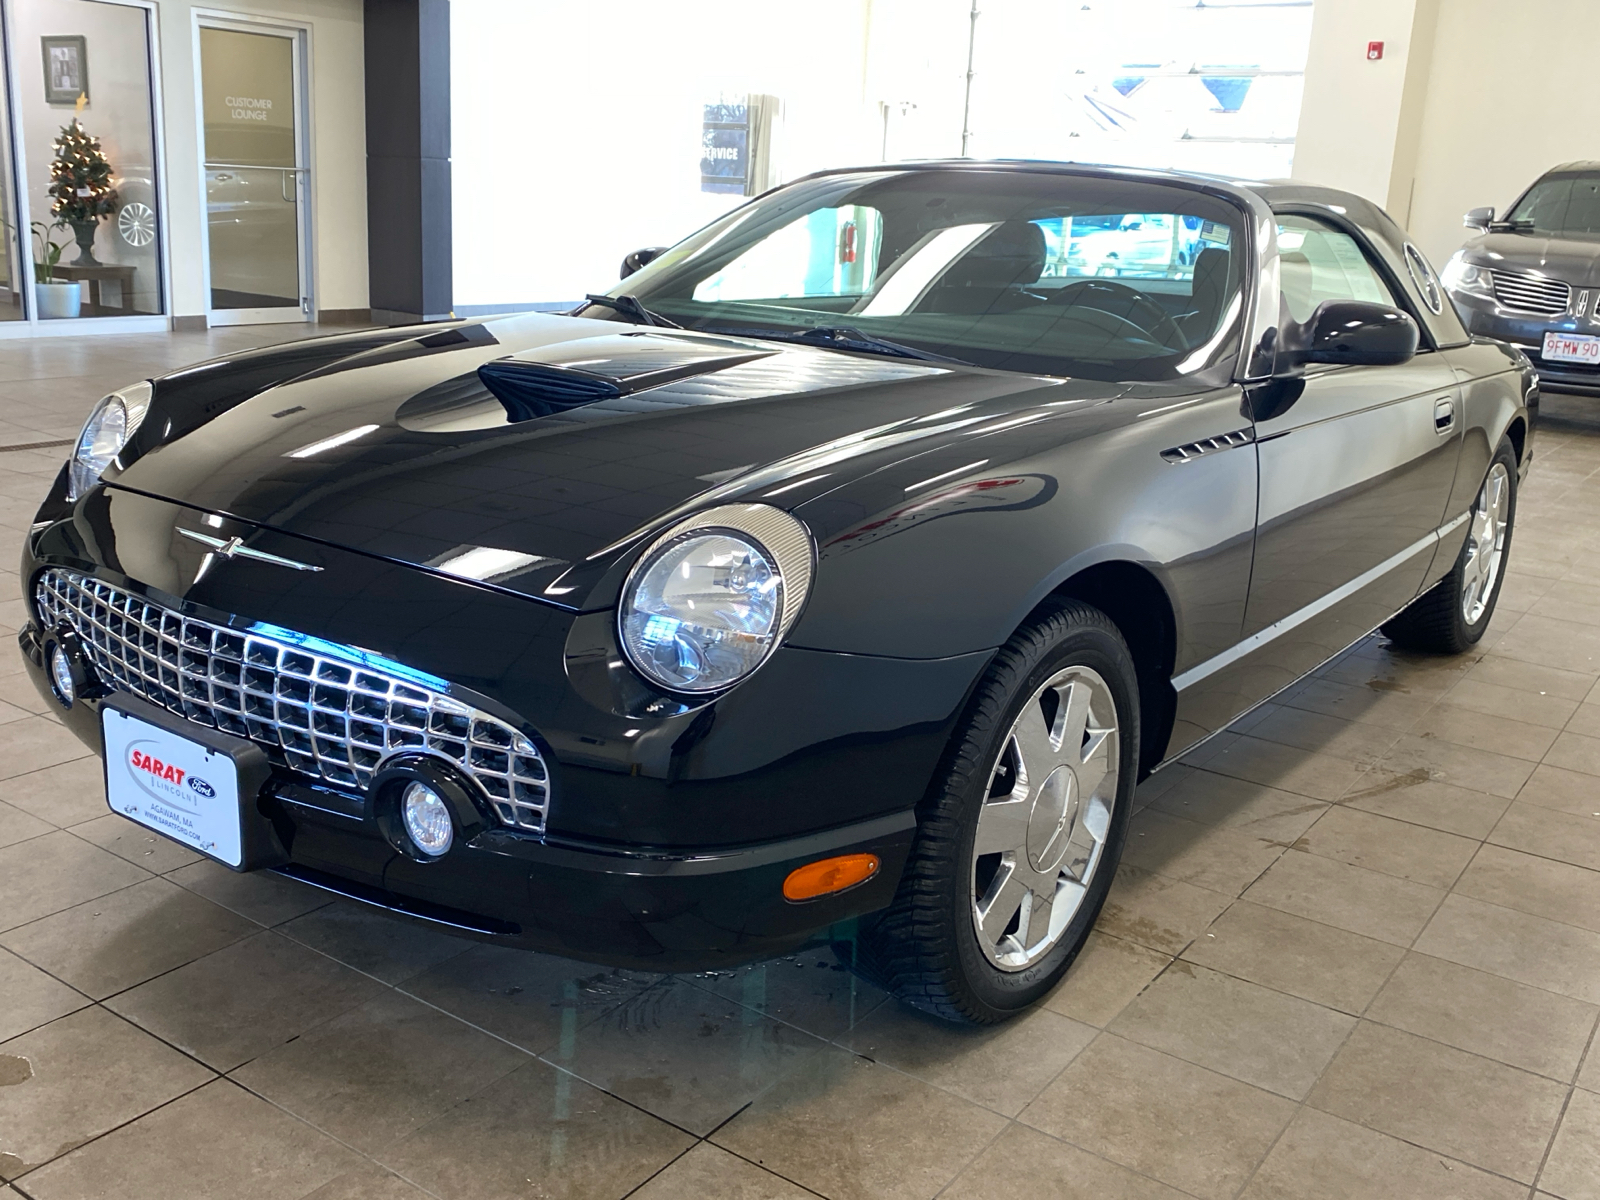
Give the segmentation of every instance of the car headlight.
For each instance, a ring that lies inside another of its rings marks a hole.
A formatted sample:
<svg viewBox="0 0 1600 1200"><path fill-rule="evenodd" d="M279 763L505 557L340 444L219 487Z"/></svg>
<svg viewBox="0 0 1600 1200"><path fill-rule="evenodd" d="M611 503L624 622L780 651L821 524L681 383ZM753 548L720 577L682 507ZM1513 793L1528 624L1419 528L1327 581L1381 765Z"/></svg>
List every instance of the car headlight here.
<svg viewBox="0 0 1600 1200"><path fill-rule="evenodd" d="M143 381L104 396L93 409L80 434L70 461L68 499L77 500L92 487L138 429L148 410L154 387L149 381Z"/></svg>
<svg viewBox="0 0 1600 1200"><path fill-rule="evenodd" d="M738 504L709 509L668 529L647 547L628 578L619 608L619 631L624 650L633 667L654 683L668 690L698 694L721 690L748 676L764 662L798 616L810 586L813 561L810 535L798 520L780 509L760 504Z"/></svg>
<svg viewBox="0 0 1600 1200"><path fill-rule="evenodd" d="M1440 277L1447 290L1462 292L1494 300L1491 270L1466 262L1461 252L1457 252L1447 263Z"/></svg>

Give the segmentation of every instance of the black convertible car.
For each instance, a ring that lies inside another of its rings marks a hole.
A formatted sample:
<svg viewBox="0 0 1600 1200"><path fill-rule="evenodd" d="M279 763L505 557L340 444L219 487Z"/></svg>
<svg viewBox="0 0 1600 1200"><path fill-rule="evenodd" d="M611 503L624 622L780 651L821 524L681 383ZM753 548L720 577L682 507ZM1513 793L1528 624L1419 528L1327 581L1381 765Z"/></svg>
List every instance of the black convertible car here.
<svg viewBox="0 0 1600 1200"><path fill-rule="evenodd" d="M669 971L731 965L855 928L856 965L910 1002L951 1018L995 1022L1044 994L1076 955L1111 885L1139 780L1378 627L1407 648L1459 652L1477 641L1493 613L1532 439L1537 380L1521 352L1467 335L1424 258L1380 210L1344 192L1072 165L960 162L822 172L757 198L672 248L630 255L623 284L578 311L355 333L243 354L132 385L100 401L28 536L21 570L32 615L20 646L62 719L105 758L111 807L238 870L270 869L464 933L595 961ZM1104 271L1116 238L1137 239Z"/></svg>

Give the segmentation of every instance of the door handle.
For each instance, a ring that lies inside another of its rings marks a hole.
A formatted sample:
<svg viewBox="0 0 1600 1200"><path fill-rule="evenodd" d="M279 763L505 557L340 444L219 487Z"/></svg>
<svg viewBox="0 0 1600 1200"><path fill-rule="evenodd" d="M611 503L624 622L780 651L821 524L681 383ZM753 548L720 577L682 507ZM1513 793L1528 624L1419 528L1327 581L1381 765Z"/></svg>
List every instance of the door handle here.
<svg viewBox="0 0 1600 1200"><path fill-rule="evenodd" d="M1442 434L1450 432L1455 426L1455 403L1453 399L1447 398L1441 398L1435 402L1434 411L1434 424L1436 432Z"/></svg>

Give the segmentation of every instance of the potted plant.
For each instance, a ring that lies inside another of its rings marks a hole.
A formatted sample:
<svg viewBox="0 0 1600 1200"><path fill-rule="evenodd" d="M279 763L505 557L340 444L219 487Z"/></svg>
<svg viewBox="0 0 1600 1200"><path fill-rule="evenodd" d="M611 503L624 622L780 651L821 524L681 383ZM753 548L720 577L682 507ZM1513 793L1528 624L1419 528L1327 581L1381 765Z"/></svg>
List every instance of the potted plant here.
<svg viewBox="0 0 1600 1200"><path fill-rule="evenodd" d="M38 248L35 273L35 292L37 316L42 319L77 318L81 305L81 283L75 282L55 281L54 271L69 241L56 241L53 235L58 231L68 229L67 222L58 220L46 225L41 221L32 222L32 229Z"/></svg>

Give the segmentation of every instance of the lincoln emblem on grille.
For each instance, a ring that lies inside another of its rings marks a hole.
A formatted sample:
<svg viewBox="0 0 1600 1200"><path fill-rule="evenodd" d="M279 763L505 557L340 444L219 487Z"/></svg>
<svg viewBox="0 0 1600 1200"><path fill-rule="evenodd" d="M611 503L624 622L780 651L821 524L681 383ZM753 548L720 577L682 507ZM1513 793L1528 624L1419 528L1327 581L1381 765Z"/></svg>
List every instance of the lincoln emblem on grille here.
<svg viewBox="0 0 1600 1200"><path fill-rule="evenodd" d="M179 527L178 533L209 548L214 553L225 558L241 557L302 571L319 572L324 568L261 551L244 546L242 539L236 536L223 540L195 531Z"/></svg>

